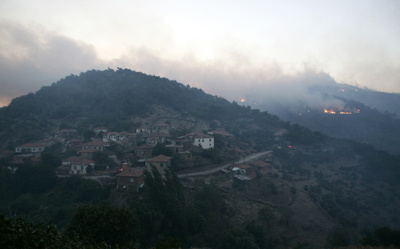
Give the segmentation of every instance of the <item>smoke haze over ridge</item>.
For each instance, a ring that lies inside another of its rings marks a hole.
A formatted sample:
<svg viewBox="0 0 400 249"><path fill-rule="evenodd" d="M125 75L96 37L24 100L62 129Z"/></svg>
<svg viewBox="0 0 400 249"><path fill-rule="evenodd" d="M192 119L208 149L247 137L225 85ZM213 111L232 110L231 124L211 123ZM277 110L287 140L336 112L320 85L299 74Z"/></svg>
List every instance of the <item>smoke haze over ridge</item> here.
<svg viewBox="0 0 400 249"><path fill-rule="evenodd" d="M204 59L193 53L188 52L181 57L171 58L163 54L145 47L130 47L126 53L118 58L110 60L100 58L95 48L91 45L82 41L78 41L49 30L40 25L33 24L25 25L9 21L0 21L0 34L3 38L0 44L0 105L6 105L15 97L36 91L42 86L48 85L70 74L78 74L83 71L93 69L120 68L129 68L133 70L168 78L186 84L200 88L209 93L224 97L231 101L238 101L246 96L261 95L268 99L277 98L287 101L298 99L306 99L310 103L318 105L339 101L309 94L308 87L314 85L334 84L335 80L321 69L309 63L304 63L303 68L299 70L294 67L289 71L286 64L272 59L266 59L259 63L254 60L233 46L227 46L212 58Z"/></svg>

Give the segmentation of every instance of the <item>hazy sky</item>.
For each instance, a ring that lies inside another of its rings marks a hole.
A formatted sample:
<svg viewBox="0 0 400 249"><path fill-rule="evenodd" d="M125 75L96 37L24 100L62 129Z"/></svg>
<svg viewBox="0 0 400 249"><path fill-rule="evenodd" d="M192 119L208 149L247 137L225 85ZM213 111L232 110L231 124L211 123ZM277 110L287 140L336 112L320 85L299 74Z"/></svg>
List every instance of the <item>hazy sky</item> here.
<svg viewBox="0 0 400 249"><path fill-rule="evenodd" d="M121 67L164 77L202 88L207 92L232 99L240 97L236 89L242 91L260 86L284 85L286 90L299 82L314 81L322 74L326 74L336 81L388 92L400 92L400 0L344 0L327 1L318 0L290 1L242 0L197 1L109 0L62 1L38 0L0 0L0 106L8 103L11 98L37 90L44 85L48 85L68 75L90 70Z"/></svg>

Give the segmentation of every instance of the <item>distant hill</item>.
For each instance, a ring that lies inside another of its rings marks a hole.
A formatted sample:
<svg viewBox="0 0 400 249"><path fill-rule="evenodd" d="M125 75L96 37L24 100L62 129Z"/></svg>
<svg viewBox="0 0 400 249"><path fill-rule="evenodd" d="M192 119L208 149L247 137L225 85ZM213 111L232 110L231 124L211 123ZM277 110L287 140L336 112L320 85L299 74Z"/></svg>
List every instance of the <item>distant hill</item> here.
<svg viewBox="0 0 400 249"><path fill-rule="evenodd" d="M296 98L296 94L289 102L287 99L271 99L265 98L261 95L253 95L248 97L246 103L250 103L252 107L278 115L283 120L302 125L314 131L319 131L334 137L345 138L367 143L372 145L379 149L384 150L396 154L400 154L400 108L400 94L378 92L349 85L330 82L329 84L311 85L305 85L303 90L307 95L299 94Z"/></svg>

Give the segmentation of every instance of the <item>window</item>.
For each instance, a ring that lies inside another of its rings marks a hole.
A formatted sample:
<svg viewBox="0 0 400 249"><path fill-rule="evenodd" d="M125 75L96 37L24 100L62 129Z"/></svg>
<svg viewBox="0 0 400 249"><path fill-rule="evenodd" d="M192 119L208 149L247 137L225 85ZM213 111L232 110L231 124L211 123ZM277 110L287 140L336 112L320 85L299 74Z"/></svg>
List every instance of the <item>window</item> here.
<svg viewBox="0 0 400 249"><path fill-rule="evenodd" d="M134 182L134 178L130 178L130 182L133 183Z"/></svg>

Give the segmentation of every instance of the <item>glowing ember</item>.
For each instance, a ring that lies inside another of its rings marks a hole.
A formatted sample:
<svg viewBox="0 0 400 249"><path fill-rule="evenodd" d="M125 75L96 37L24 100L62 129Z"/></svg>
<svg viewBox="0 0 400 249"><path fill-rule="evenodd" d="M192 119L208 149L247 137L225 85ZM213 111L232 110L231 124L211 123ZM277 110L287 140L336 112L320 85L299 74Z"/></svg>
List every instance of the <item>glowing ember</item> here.
<svg viewBox="0 0 400 249"><path fill-rule="evenodd" d="M246 101L243 97L240 101L242 102L242 103Z"/></svg>
<svg viewBox="0 0 400 249"><path fill-rule="evenodd" d="M324 109L324 113L331 114L336 114L336 111L332 110Z"/></svg>
<svg viewBox="0 0 400 249"><path fill-rule="evenodd" d="M332 109L334 108L327 109L324 109L324 113L327 114L337 114L344 115L359 114L360 112L360 110L359 109L355 109L353 108L350 110L343 107L339 108Z"/></svg>

